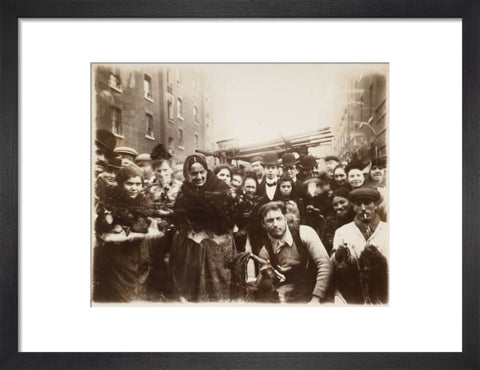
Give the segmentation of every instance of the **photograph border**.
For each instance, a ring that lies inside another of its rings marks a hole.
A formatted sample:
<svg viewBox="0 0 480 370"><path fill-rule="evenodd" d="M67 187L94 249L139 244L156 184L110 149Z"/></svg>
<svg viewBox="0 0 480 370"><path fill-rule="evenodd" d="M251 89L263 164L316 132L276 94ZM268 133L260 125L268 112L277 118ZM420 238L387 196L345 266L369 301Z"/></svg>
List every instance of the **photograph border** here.
<svg viewBox="0 0 480 370"><path fill-rule="evenodd" d="M0 369L61 369L65 368L88 369L209 368L256 368L261 369L318 368L480 368L479 341L479 253L476 242L479 236L479 177L480 153L476 148L480 138L477 122L480 115L479 93L480 77L479 43L480 39L480 3L472 0L410 1L395 0L384 2L363 0L330 2L324 1L287 1L267 2L210 0L199 2L193 0L175 1L94 1L78 0L34 1L11 0L1 2L1 40L0 63L2 82L0 89L0 114L2 125L1 146L0 197L1 201L0 276ZM310 353L51 353L18 352L19 223L18 218L19 155L18 94L18 54L19 50L18 23L20 18L462 18L463 71L462 76L463 164L463 233L462 260L463 298L462 352L458 353Z"/></svg>

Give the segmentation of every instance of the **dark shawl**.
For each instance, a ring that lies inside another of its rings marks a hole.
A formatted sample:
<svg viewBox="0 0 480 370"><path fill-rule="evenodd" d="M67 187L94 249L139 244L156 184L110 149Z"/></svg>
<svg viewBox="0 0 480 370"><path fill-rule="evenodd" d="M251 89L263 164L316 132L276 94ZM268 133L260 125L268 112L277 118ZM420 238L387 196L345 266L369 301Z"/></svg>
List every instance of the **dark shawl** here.
<svg viewBox="0 0 480 370"><path fill-rule="evenodd" d="M174 207L173 220L178 230L188 231L192 230L197 232L202 231L212 232L218 235L228 232L233 226L232 218L235 211L235 198L229 185L219 179L210 171L208 171L206 183L201 188L197 189L188 181L184 182L177 197Z"/></svg>

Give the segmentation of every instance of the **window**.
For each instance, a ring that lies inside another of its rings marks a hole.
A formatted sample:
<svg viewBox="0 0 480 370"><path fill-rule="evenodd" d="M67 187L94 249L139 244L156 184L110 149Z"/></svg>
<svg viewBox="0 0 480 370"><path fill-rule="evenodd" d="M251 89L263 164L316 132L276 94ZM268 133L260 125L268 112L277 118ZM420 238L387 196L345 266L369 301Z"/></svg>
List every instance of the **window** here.
<svg viewBox="0 0 480 370"><path fill-rule="evenodd" d="M172 71L169 67L167 70L167 84L172 84L173 80Z"/></svg>
<svg viewBox="0 0 480 370"><path fill-rule="evenodd" d="M115 73L111 72L109 78L109 87L110 87L119 92L122 92L121 87L121 82L119 73Z"/></svg>
<svg viewBox="0 0 480 370"><path fill-rule="evenodd" d="M177 117L181 119L183 119L183 99L181 98L177 98Z"/></svg>
<svg viewBox="0 0 480 370"><path fill-rule="evenodd" d="M198 93L198 84L196 79L194 77L192 83L194 95L197 95Z"/></svg>
<svg viewBox="0 0 480 370"><path fill-rule="evenodd" d="M182 129L178 129L178 147L183 149L184 145L183 139L184 141L183 135L183 131Z"/></svg>
<svg viewBox="0 0 480 370"><path fill-rule="evenodd" d="M151 77L147 75L144 75L144 97L148 100L152 101L153 100L152 89Z"/></svg>
<svg viewBox="0 0 480 370"><path fill-rule="evenodd" d="M112 107L111 115L112 125L112 132L117 135L122 136L123 134L121 118L121 111L122 110L117 107Z"/></svg>
<svg viewBox="0 0 480 370"><path fill-rule="evenodd" d="M194 106L193 109L194 122L197 124L198 124L198 108Z"/></svg>
<svg viewBox="0 0 480 370"><path fill-rule="evenodd" d="M147 113L146 116L146 136L150 138L154 138L153 125L153 117L151 114Z"/></svg>
<svg viewBox="0 0 480 370"><path fill-rule="evenodd" d="M167 112L169 122L174 120L174 103L173 96L169 94L167 94Z"/></svg>
<svg viewBox="0 0 480 370"><path fill-rule="evenodd" d="M197 149L199 144L199 136L200 135L196 134L194 136L194 148Z"/></svg>
<svg viewBox="0 0 480 370"><path fill-rule="evenodd" d="M169 137L168 140L168 149L169 153L173 155L174 153L174 139L171 137Z"/></svg>
<svg viewBox="0 0 480 370"><path fill-rule="evenodd" d="M182 76L181 72L179 68L176 68L176 80L177 84L182 85Z"/></svg>

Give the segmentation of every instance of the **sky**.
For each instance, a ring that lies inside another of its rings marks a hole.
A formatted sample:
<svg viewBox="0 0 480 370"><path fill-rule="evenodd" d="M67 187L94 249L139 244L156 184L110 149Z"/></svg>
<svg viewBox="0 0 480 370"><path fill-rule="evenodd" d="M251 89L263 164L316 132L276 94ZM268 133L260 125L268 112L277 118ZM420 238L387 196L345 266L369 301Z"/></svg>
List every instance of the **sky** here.
<svg viewBox="0 0 480 370"><path fill-rule="evenodd" d="M347 100L346 94L352 80L357 79L363 74L375 71L386 71L387 65L369 64L217 64L202 66L210 80L217 96L214 107L217 111L216 132L217 139L237 138L242 145L279 138L279 132L283 135L295 134L333 125L340 117Z"/></svg>

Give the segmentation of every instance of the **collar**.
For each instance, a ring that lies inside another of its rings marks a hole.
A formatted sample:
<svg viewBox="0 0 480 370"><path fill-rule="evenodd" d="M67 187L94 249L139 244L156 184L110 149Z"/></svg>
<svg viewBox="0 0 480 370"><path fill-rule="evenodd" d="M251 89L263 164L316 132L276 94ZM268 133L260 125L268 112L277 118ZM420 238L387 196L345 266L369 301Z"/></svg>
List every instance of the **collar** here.
<svg viewBox="0 0 480 370"><path fill-rule="evenodd" d="M270 180L266 178L265 177L265 182L267 186L273 186L277 184L278 178L273 179L275 180Z"/></svg>
<svg viewBox="0 0 480 370"><path fill-rule="evenodd" d="M277 255L279 253L282 246L288 245L289 247L293 246L293 237L287 225L286 230L286 231L282 237L278 239L276 238L271 237L269 233L268 235L268 239L269 238L272 245L273 250Z"/></svg>

